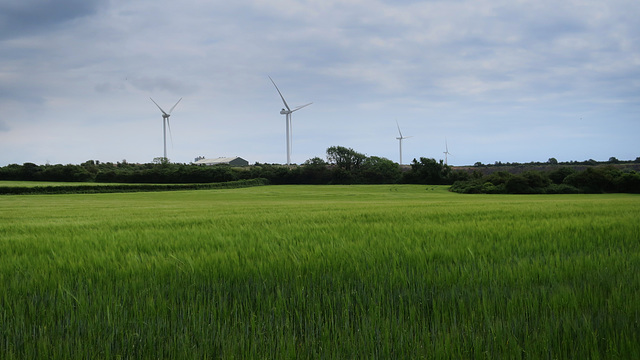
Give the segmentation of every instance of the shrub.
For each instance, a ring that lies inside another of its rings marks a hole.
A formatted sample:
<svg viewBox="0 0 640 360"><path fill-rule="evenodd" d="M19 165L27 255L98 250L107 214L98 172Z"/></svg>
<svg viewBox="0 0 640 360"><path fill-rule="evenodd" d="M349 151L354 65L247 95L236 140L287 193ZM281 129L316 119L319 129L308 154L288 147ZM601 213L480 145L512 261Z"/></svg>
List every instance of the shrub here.
<svg viewBox="0 0 640 360"><path fill-rule="evenodd" d="M614 183L617 192L634 193L640 193L640 174L632 171L628 173L624 173L615 179Z"/></svg>
<svg viewBox="0 0 640 360"><path fill-rule="evenodd" d="M504 184L507 192L515 194L525 194L533 192L533 188L529 185L528 181L525 177L520 175L509 177Z"/></svg>
<svg viewBox="0 0 640 360"><path fill-rule="evenodd" d="M548 174L548 178L555 184L562 184L564 180L567 176L572 174L576 172L576 171L571 168L567 167L562 167L558 169L553 171L552 171Z"/></svg>
<svg viewBox="0 0 640 360"><path fill-rule="evenodd" d="M601 169L587 168L586 170L569 175L564 179L563 183L578 188L587 193L600 193L610 191L614 189L613 180L609 173Z"/></svg>
<svg viewBox="0 0 640 360"><path fill-rule="evenodd" d="M577 188L573 186L566 184L556 184L554 183L550 185L545 189L545 193L550 194L577 194L582 192Z"/></svg>

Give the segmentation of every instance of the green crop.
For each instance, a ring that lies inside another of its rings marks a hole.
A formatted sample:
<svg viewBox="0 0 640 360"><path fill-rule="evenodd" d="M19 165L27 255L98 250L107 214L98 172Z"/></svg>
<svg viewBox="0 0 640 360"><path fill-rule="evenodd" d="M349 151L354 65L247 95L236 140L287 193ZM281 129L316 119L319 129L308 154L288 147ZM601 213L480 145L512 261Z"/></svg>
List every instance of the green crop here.
<svg viewBox="0 0 640 360"><path fill-rule="evenodd" d="M238 189L106 194L0 196L0 357L4 359L133 358L332 358L480 358L640 358L640 197L636 195L462 195L447 192L445 186L267 186Z"/></svg>

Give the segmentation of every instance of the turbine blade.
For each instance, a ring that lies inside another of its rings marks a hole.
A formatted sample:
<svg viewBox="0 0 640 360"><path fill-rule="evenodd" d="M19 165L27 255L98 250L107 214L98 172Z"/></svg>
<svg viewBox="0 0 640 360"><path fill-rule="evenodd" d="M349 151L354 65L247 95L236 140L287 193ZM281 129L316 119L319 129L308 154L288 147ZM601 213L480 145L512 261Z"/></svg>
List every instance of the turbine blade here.
<svg viewBox="0 0 640 360"><path fill-rule="evenodd" d="M150 97L151 101L158 107L163 114L168 115L154 100Z"/></svg>
<svg viewBox="0 0 640 360"><path fill-rule="evenodd" d="M171 130L169 117L167 117L167 125L169 132L171 144L172 150L173 148L172 134Z"/></svg>
<svg viewBox="0 0 640 360"><path fill-rule="evenodd" d="M401 138L403 138L399 125L397 121L396 119L396 121L398 130Z"/></svg>
<svg viewBox="0 0 640 360"><path fill-rule="evenodd" d="M269 75L269 78L277 90L284 104L288 111L292 111L291 110L279 89L271 77Z"/></svg>
<svg viewBox="0 0 640 360"><path fill-rule="evenodd" d="M180 98L173 107L169 110L168 114L171 114L174 109L182 99L183 98Z"/></svg>
<svg viewBox="0 0 640 360"><path fill-rule="evenodd" d="M296 107L295 109L291 110L293 112L303 108L312 104L313 103L309 103L301 106Z"/></svg>

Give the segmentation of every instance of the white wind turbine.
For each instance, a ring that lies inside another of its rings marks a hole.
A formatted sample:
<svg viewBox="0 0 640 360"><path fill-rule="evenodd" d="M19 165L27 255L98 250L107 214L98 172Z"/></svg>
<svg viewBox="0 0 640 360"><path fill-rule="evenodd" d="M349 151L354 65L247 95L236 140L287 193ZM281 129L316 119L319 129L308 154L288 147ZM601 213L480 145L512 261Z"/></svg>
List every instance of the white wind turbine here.
<svg viewBox="0 0 640 360"><path fill-rule="evenodd" d="M445 162L444 162L446 166L448 163L448 155L452 154L449 152L448 151L448 147L446 137L445 139L445 152L443 152L445 155Z"/></svg>
<svg viewBox="0 0 640 360"><path fill-rule="evenodd" d="M313 103L310 103L297 107L292 110L288 105L282 94L273 80L269 75L270 80L276 88L285 106L280 112L280 114L286 115L286 135L287 157L287 165L290 165L291 161L291 149L292 135L291 114L296 111L305 107Z"/></svg>
<svg viewBox="0 0 640 360"><path fill-rule="evenodd" d="M150 98L153 103L159 108L162 113L163 121L163 128L164 150L164 160L167 161L167 157L166 138L166 130L167 126L169 127L169 131L171 136L170 124L169 122L169 118L171 114L174 109L182 99L181 97L169 111L168 113L163 110L152 98Z"/></svg>
<svg viewBox="0 0 640 360"><path fill-rule="evenodd" d="M395 138L399 140L399 164L402 165L402 140L405 139L413 137L411 136L403 136L402 134L398 123L396 119L396 121L399 133L400 136Z"/></svg>

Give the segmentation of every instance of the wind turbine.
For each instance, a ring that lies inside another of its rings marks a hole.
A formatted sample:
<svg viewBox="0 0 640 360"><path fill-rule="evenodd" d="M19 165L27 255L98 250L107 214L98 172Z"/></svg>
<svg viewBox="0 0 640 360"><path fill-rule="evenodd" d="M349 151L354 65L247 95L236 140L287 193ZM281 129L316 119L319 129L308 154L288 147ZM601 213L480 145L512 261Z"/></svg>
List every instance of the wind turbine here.
<svg viewBox="0 0 640 360"><path fill-rule="evenodd" d="M445 152L443 152L445 155L445 164L446 166L448 162L448 156L450 153L448 151L448 147L446 137L445 139Z"/></svg>
<svg viewBox="0 0 640 360"><path fill-rule="evenodd" d="M159 108L162 113L163 121L163 128L164 150L164 160L166 161L168 160L167 156L166 139L166 129L168 125L170 134L171 136L171 133L169 119L171 114L174 109L182 99L181 97L169 111L168 113L163 110L152 98L150 98L153 103Z"/></svg>
<svg viewBox="0 0 640 360"><path fill-rule="evenodd" d="M395 138L399 140L399 164L402 165L402 140L405 139L413 137L411 136L406 136L406 137L402 135L397 119L396 121L399 133L400 136Z"/></svg>
<svg viewBox="0 0 640 360"><path fill-rule="evenodd" d="M291 161L291 148L292 134L291 115L292 113L305 107L313 103L310 103L297 107L292 110L288 105L285 99L275 83L269 75L269 78L275 87L279 94L283 102L285 107L280 112L280 114L286 115L286 134L287 156L287 165L290 165Z"/></svg>

